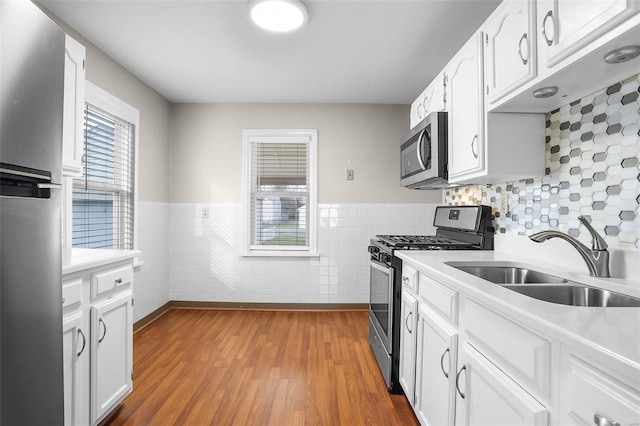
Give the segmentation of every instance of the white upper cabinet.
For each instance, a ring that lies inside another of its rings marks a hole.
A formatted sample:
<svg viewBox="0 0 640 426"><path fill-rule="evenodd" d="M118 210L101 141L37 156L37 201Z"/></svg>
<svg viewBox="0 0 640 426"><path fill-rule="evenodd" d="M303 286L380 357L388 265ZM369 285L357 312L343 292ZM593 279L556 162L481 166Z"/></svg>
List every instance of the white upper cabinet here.
<svg viewBox="0 0 640 426"><path fill-rule="evenodd" d="M487 90L487 100L490 105L537 76L536 59L536 32L535 25L536 21L535 2L531 1L512 0L503 2L485 23L483 27L485 34L485 74Z"/></svg>
<svg viewBox="0 0 640 426"><path fill-rule="evenodd" d="M63 176L82 176L82 160L84 141L84 114L85 92L85 47L66 34L65 45L64 99L63 124Z"/></svg>
<svg viewBox="0 0 640 426"><path fill-rule="evenodd" d="M430 113L433 112L446 111L446 78L442 72L441 72L418 97L411 105L410 120L410 128L413 128Z"/></svg>
<svg viewBox="0 0 640 426"><path fill-rule="evenodd" d="M640 3L634 0L547 0L539 2L541 20L540 24L541 38L540 42L546 46L546 66L552 67L578 50L609 31L638 11Z"/></svg>
<svg viewBox="0 0 640 426"><path fill-rule="evenodd" d="M447 76L449 148L449 180L455 180L455 178L465 174L477 172L484 170L484 114L482 41L483 35L480 31L468 41L444 69Z"/></svg>

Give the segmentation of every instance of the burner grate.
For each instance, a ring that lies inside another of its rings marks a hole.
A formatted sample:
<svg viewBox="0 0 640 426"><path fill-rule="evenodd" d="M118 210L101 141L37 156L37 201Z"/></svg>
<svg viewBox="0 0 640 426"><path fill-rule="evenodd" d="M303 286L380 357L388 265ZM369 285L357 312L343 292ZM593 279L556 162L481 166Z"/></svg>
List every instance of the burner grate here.
<svg viewBox="0 0 640 426"><path fill-rule="evenodd" d="M473 244L440 236L410 235L377 235L376 238L377 238L395 249L407 248L412 249L427 249L448 248L452 249L457 248L468 248L473 247Z"/></svg>

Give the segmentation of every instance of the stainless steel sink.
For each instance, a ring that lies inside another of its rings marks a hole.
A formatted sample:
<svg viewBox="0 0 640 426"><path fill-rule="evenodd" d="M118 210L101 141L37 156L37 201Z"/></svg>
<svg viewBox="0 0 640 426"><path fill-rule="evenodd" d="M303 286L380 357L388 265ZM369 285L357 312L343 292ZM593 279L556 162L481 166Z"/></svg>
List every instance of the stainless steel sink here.
<svg viewBox="0 0 640 426"><path fill-rule="evenodd" d="M455 268L496 284L518 284L541 283L567 283L568 280L558 277L530 269L513 266L495 266L477 265L469 266L457 265L452 262L448 264Z"/></svg>
<svg viewBox="0 0 640 426"><path fill-rule="evenodd" d="M629 296L623 294L589 286L570 280L523 267L505 264L481 263L446 262L449 266L496 284L500 285L505 288L536 299L553 303L573 306L594 307L640 307L640 298Z"/></svg>
<svg viewBox="0 0 640 426"><path fill-rule="evenodd" d="M560 285L556 284L546 285L504 285L504 287L527 296L537 299L553 303L573 306L596 307L640 307L640 299L622 294L598 288L581 285Z"/></svg>

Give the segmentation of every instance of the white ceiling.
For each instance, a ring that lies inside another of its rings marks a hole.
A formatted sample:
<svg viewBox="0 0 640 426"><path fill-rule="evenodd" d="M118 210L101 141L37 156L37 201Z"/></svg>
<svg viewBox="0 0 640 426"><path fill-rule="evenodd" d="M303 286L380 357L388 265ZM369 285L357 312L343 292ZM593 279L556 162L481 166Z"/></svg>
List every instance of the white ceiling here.
<svg viewBox="0 0 640 426"><path fill-rule="evenodd" d="M493 10L501 0L303 0L309 11L309 22L301 31L285 34L268 33L255 27L249 20L245 0L40 0L39 4L48 9L121 64L172 102L217 103L411 103Z"/></svg>

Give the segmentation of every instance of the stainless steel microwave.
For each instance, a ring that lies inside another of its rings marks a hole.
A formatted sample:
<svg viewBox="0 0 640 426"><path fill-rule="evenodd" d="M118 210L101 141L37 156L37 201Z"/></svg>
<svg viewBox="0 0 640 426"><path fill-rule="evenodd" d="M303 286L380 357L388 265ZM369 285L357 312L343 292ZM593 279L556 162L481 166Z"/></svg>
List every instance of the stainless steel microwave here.
<svg viewBox="0 0 640 426"><path fill-rule="evenodd" d="M447 147L447 112L432 112L426 118L416 125L410 135L403 139L401 146L401 185L413 189L434 189L448 186Z"/></svg>

